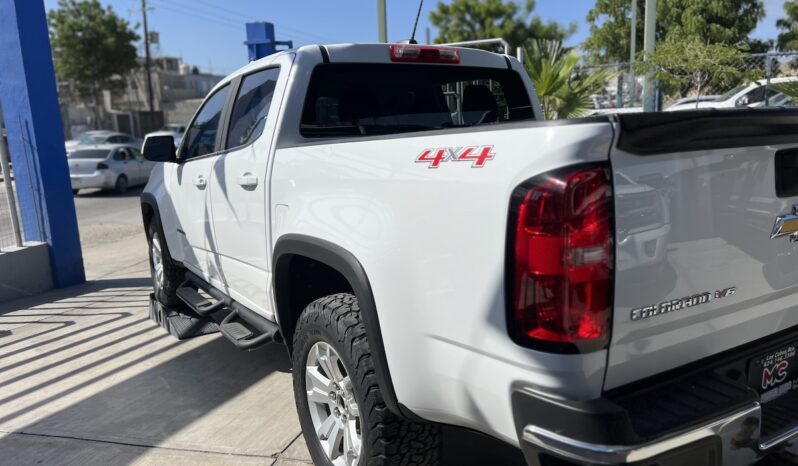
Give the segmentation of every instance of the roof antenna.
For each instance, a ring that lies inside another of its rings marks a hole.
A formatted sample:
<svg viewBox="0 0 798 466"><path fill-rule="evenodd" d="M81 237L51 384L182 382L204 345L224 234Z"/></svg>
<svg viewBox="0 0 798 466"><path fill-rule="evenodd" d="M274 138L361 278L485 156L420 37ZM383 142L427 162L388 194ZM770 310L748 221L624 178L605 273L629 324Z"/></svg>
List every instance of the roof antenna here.
<svg viewBox="0 0 798 466"><path fill-rule="evenodd" d="M416 31L420 16L423 4L423 0L420 0L419 6L416 19L414 24L413 31L411 37L409 41L410 44L417 44L417 42L415 39Z"/></svg>

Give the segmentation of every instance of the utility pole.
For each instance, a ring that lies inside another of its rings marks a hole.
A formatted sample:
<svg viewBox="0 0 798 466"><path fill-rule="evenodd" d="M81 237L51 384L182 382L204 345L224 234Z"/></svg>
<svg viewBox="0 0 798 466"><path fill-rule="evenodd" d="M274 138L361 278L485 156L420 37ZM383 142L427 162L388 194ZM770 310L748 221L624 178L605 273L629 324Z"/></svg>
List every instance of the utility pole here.
<svg viewBox="0 0 798 466"><path fill-rule="evenodd" d="M377 0L378 29L378 41L384 43L388 43L387 34L387 28L386 5L386 0Z"/></svg>
<svg viewBox="0 0 798 466"><path fill-rule="evenodd" d="M644 51L648 57L654 53L656 41L656 23L657 19L656 4L656 0L646 0L645 7ZM655 84L650 72L645 78L643 101L644 112L652 112L655 108Z"/></svg>
<svg viewBox="0 0 798 466"><path fill-rule="evenodd" d="M147 17L147 9L146 0L141 0L141 7L142 13L145 48L145 69L147 81L149 111L154 112L153 91L151 75L151 65L150 44Z"/></svg>
<svg viewBox="0 0 798 466"><path fill-rule="evenodd" d="M634 68L634 64L636 55L637 13L637 0L631 0L631 25L630 48L629 71L629 78L630 106L634 106L636 98L636 80Z"/></svg>

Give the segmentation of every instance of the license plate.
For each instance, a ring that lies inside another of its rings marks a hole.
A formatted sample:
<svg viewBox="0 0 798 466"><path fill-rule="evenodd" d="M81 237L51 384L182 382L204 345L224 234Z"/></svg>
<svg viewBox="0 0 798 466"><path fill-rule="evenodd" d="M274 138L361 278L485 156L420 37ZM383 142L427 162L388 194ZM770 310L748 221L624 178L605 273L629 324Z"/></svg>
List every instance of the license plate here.
<svg viewBox="0 0 798 466"><path fill-rule="evenodd" d="M778 349L754 358L749 361L749 385L757 390L760 394L761 403L766 403L787 394L798 387L798 342L781 347Z"/></svg>

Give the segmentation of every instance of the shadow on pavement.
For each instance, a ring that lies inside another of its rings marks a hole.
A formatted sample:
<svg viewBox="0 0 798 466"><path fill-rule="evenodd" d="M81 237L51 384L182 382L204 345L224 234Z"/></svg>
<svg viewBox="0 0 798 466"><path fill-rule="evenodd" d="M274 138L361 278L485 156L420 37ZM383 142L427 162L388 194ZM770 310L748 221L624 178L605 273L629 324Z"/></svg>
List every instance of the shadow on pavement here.
<svg viewBox="0 0 798 466"><path fill-rule="evenodd" d="M76 196L82 197L99 198L111 198L115 197L119 198L132 197L139 197L143 191L144 185L131 187L123 194L119 194L112 190L90 189L82 189Z"/></svg>

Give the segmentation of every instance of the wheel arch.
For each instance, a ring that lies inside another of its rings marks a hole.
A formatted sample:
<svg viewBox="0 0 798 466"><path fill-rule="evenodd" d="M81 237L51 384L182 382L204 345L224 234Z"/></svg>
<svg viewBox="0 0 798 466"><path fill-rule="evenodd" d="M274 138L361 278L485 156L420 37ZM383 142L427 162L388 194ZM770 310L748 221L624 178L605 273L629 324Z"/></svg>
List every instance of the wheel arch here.
<svg viewBox="0 0 798 466"><path fill-rule="evenodd" d="M351 291L357 298L370 346L375 367L375 374L386 406L397 415L410 419L418 419L418 417L398 402L391 378L385 353L380 326L373 294L368 277L362 265L352 253L337 245L319 238L297 234L288 234L279 238L275 245L273 255L274 273L273 277L276 311L281 333L285 339L289 352L292 352L291 343L295 324L302 310L298 306L304 307L307 303L292 303L291 265L298 260L310 260L322 264L341 276L345 280Z"/></svg>
<svg viewBox="0 0 798 466"><path fill-rule="evenodd" d="M159 233L161 237L162 247L171 260L175 262L169 250L169 246L164 233L157 201L154 195L145 191L140 197L140 201L142 213L143 228L148 242L150 241L148 228L154 221Z"/></svg>

